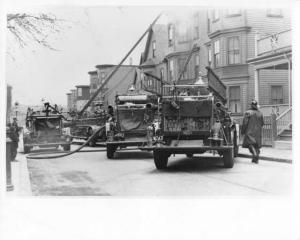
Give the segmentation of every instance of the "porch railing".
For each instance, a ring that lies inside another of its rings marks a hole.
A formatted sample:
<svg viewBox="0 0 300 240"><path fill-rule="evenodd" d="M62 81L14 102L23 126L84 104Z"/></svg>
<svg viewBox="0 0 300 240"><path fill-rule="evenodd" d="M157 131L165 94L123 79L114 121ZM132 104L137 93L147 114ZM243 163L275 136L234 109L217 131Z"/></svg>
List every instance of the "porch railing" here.
<svg viewBox="0 0 300 240"><path fill-rule="evenodd" d="M291 107L285 111L279 116L276 118L277 132L277 136L281 134L283 131L289 128L292 122L292 107Z"/></svg>

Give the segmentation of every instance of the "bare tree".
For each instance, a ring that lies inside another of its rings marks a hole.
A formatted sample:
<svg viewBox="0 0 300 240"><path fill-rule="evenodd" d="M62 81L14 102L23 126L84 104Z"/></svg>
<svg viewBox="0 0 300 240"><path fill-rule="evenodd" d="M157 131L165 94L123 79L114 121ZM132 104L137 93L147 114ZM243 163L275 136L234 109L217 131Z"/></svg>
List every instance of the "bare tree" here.
<svg viewBox="0 0 300 240"><path fill-rule="evenodd" d="M36 14L17 13L15 14L7 14L7 28L17 41L21 47L27 46L33 43L36 43L42 46L52 50L57 50L50 44L49 39L50 35L58 33L63 29L63 24L64 20L58 19L55 15L51 14L40 13Z"/></svg>

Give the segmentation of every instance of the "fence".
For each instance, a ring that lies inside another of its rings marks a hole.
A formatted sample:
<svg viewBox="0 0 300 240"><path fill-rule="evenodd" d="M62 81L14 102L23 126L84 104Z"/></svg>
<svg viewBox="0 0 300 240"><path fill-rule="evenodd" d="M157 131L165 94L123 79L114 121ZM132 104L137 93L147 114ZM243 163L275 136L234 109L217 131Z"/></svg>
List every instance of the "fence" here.
<svg viewBox="0 0 300 240"><path fill-rule="evenodd" d="M277 134L276 116L277 115L273 114L269 116L264 116L264 124L262 132L262 145L265 146L274 146L274 141L276 140ZM235 119L236 124L237 123L241 126L242 126L242 124L243 118L239 118ZM241 137L241 127L240 128L240 135ZM240 142L242 140L240 137ZM241 145L241 142L240 143Z"/></svg>

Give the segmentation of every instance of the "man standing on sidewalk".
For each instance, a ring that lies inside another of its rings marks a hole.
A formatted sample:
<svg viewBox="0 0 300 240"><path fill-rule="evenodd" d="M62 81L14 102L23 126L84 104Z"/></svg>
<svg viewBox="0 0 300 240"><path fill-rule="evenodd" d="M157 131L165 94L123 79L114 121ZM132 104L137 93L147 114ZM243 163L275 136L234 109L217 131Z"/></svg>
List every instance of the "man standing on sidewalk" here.
<svg viewBox="0 0 300 240"><path fill-rule="evenodd" d="M12 161L15 161L15 157L17 156L17 152L19 139L19 133L20 129L18 125L16 117L15 119L14 117L13 122L11 125L10 132L10 137L12 141Z"/></svg>
<svg viewBox="0 0 300 240"><path fill-rule="evenodd" d="M253 162L257 164L258 164L259 157L262 139L262 128L264 124L263 117L262 113L258 110L257 102L254 100L252 100L250 109L245 112L241 131L242 135L244 135L243 143L242 147L245 148L249 148L249 150L253 156L252 161Z"/></svg>

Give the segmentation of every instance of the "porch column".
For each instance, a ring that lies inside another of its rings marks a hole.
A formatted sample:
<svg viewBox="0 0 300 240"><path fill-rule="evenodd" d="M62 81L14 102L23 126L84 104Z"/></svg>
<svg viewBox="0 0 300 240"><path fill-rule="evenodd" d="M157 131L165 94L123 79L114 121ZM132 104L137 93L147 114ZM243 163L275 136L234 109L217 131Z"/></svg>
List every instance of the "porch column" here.
<svg viewBox="0 0 300 240"><path fill-rule="evenodd" d="M289 107L291 107L291 61L292 60L288 59L288 91L289 89L288 98Z"/></svg>
<svg viewBox="0 0 300 240"><path fill-rule="evenodd" d="M255 99L259 104L259 69L254 69L254 95Z"/></svg>

